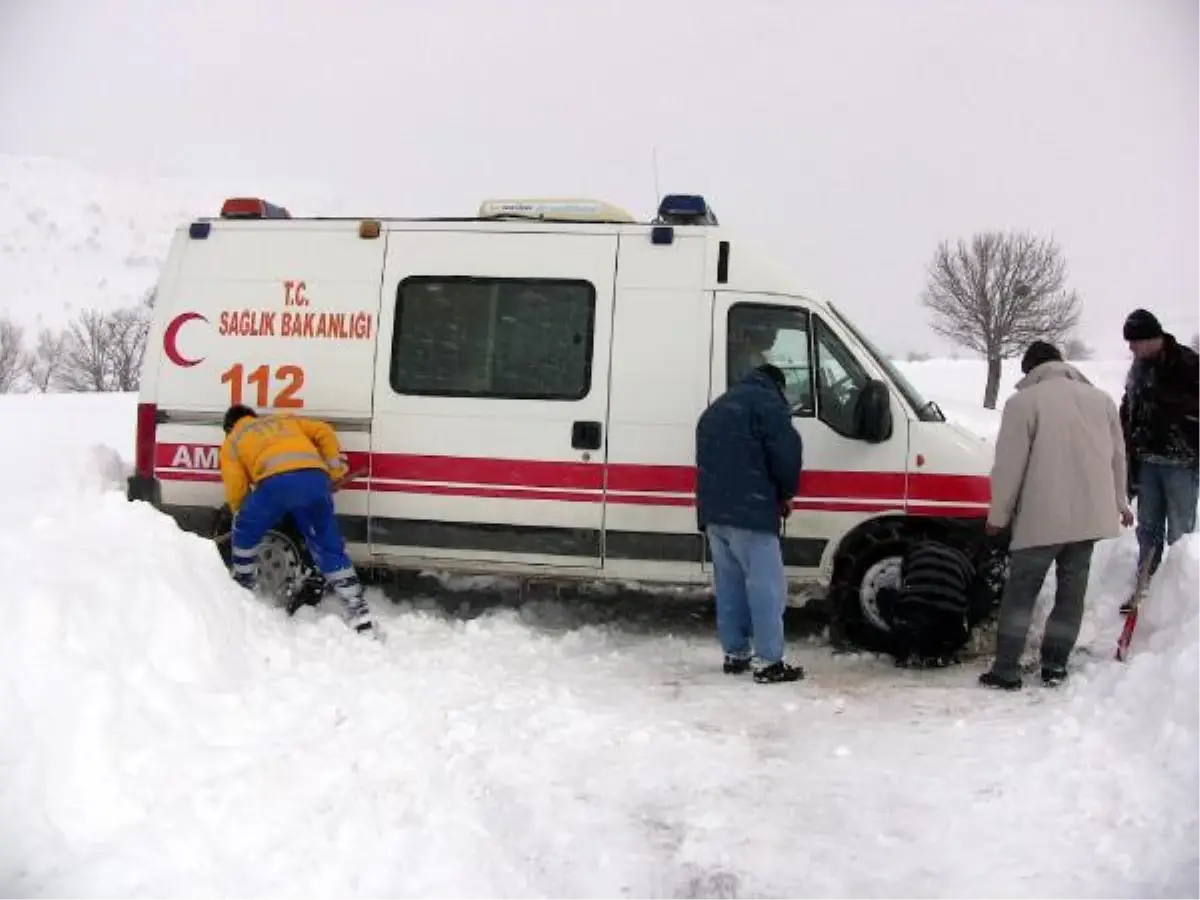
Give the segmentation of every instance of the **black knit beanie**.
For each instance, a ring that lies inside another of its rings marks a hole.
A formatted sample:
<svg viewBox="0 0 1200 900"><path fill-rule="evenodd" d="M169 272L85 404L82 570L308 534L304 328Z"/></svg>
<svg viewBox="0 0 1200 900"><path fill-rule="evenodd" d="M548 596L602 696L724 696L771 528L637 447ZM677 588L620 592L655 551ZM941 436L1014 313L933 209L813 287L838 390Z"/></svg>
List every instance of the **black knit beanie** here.
<svg viewBox="0 0 1200 900"><path fill-rule="evenodd" d="M1021 361L1021 369L1023 374L1027 374L1035 367L1047 362L1062 361L1061 352L1053 345L1044 341L1034 341L1027 349Z"/></svg>
<svg viewBox="0 0 1200 900"><path fill-rule="evenodd" d="M1126 318L1123 329L1123 336L1126 341L1145 340L1160 337L1164 334L1162 328L1156 317L1146 309L1136 309Z"/></svg>

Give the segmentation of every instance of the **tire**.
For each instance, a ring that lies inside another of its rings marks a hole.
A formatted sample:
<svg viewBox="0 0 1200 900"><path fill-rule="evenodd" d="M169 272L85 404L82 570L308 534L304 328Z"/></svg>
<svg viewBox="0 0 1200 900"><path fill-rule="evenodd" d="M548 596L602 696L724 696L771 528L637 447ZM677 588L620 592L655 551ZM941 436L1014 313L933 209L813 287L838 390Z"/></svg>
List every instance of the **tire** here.
<svg viewBox="0 0 1200 900"><path fill-rule="evenodd" d="M265 598L273 605L286 609L290 615L304 605L317 605L325 592L325 582L313 561L302 538L289 518L266 532L259 546L258 559L258 576L256 592ZM221 555L226 567L232 566L231 541L226 541L221 547Z"/></svg>
<svg viewBox="0 0 1200 900"><path fill-rule="evenodd" d="M891 628L879 612L876 597L881 587L900 587L901 564L906 547L921 533L906 528L898 521L890 520L873 524L856 536L839 554L831 587L831 636L836 644L876 652L889 652L892 646Z"/></svg>
<svg viewBox="0 0 1200 900"><path fill-rule="evenodd" d="M901 564L905 551L916 540L931 538L963 550L982 574L987 587L982 596L973 598L968 613L968 624L971 630L995 616L1007 574L1007 548L992 545L971 549L961 534L954 534L956 526L947 521L931 520L919 523L911 520L891 519L873 523L852 538L839 554L830 591L832 621L830 634L835 643L874 652L890 653L894 648L890 625L881 614L875 598L881 587L900 587Z"/></svg>
<svg viewBox="0 0 1200 900"><path fill-rule="evenodd" d="M273 528L266 533L258 547L258 568L257 591L278 605L290 607L304 592L312 566L307 549L297 535L286 528Z"/></svg>

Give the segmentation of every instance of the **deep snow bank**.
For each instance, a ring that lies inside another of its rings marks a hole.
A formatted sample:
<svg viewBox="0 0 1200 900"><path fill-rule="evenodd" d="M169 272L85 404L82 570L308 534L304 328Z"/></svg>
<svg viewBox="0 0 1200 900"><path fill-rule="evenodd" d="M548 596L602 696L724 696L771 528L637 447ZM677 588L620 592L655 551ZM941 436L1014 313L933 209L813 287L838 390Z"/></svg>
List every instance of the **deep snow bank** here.
<svg viewBox="0 0 1200 900"><path fill-rule="evenodd" d="M1145 600L1133 638L1130 657L1124 665L1098 665L1088 669L1073 698L1072 711L1084 724L1094 724L1105 735L1114 768L1135 765L1137 761L1159 766L1163 779L1154 787L1126 797L1120 813L1139 819L1144 827L1151 826L1150 814L1161 818L1161 826L1193 841L1195 867L1200 867L1200 776L1200 582L1200 534L1186 535L1169 550ZM1096 605L1114 610L1128 594L1126 590L1098 591L1108 602ZM1107 655L1115 651L1112 633L1106 643L1095 642L1097 651ZM1132 563L1136 558L1136 545L1129 547Z"/></svg>
<svg viewBox="0 0 1200 900"><path fill-rule="evenodd" d="M12 507L19 526L0 527L0 563L24 578L0 603L0 887L16 895L195 896L561 895L714 896L1177 896L1197 893L1197 539L1190 537L1170 554L1150 597L1130 665L1111 661L1115 616L1065 690L999 694L975 687L976 668L914 674L871 659L837 659L822 648L794 648L811 673L803 684L778 691L723 677L712 635L633 634L569 624L544 632L510 611L464 622L406 607L384 613L390 641L381 646L352 636L326 609L288 620L251 600L230 583L212 549L141 504L126 503L112 482L59 469L61 490L25 493ZM1118 596L1118 560L1097 572L1099 596ZM99 459L85 447L78 466Z"/></svg>

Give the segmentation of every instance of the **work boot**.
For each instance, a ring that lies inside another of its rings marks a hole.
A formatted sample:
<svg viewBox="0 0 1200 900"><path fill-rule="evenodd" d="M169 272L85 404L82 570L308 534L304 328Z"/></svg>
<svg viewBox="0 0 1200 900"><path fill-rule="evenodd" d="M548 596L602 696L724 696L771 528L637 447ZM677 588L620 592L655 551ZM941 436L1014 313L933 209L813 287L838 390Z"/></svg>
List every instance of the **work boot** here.
<svg viewBox="0 0 1200 900"><path fill-rule="evenodd" d="M1067 679L1068 675L1066 668L1059 666L1042 666L1041 671L1041 677L1044 685L1048 687L1055 687L1063 683Z"/></svg>
<svg viewBox="0 0 1200 900"><path fill-rule="evenodd" d="M374 618L365 600L361 597L356 600L345 604L347 625L357 633L366 634L377 631Z"/></svg>
<svg viewBox="0 0 1200 900"><path fill-rule="evenodd" d="M799 666L792 666L782 661L777 662L755 670L753 677L755 682L761 684L768 684L794 682L803 679L805 674L803 668Z"/></svg>
<svg viewBox="0 0 1200 900"><path fill-rule="evenodd" d="M979 683L983 686L1012 691L1021 689L1023 685L1022 681L1019 677L1015 678L1007 678L999 675L989 670L979 676Z"/></svg>
<svg viewBox="0 0 1200 900"><path fill-rule="evenodd" d="M749 670L751 666L751 661L750 657L742 657L726 654L724 658L723 668L724 674L742 674Z"/></svg>

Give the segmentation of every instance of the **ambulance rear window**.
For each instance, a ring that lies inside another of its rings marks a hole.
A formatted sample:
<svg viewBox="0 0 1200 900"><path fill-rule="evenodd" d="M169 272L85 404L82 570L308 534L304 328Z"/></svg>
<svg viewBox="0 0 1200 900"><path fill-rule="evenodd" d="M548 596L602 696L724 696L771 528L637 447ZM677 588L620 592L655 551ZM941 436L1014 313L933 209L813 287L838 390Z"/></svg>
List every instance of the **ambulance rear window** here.
<svg viewBox="0 0 1200 900"><path fill-rule="evenodd" d="M596 291L589 282L576 280L521 279L423 276L405 279L398 287L390 378L393 389L402 394L544 400L579 400L590 392Z"/></svg>

